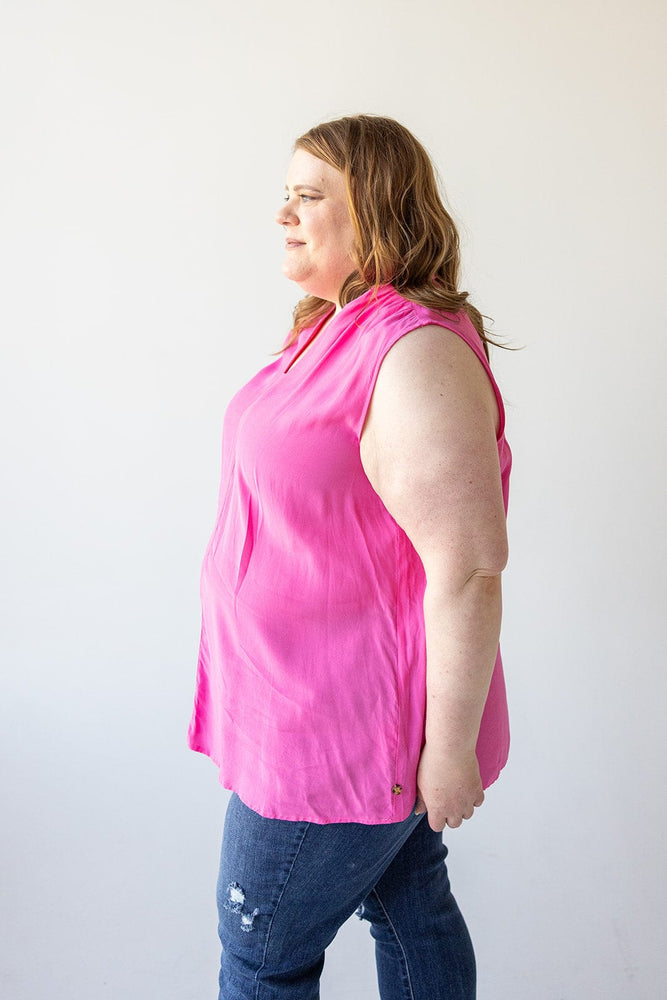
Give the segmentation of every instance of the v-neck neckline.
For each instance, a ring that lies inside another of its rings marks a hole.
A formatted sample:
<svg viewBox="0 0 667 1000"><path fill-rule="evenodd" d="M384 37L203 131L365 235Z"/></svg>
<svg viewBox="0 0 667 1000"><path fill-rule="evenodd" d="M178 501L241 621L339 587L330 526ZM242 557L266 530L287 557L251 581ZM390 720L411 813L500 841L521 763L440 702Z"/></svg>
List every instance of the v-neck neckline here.
<svg viewBox="0 0 667 1000"><path fill-rule="evenodd" d="M374 286L372 286L338 310L329 311L326 315L322 317L307 340L296 352L282 372L283 375L288 374L292 368L302 356L318 339L322 330L326 326L328 331L332 324L336 323L338 318L353 307L361 307L361 312L370 300L375 301L378 296L393 286L381 284L377 289L377 297L372 297Z"/></svg>
<svg viewBox="0 0 667 1000"><path fill-rule="evenodd" d="M283 370L283 374L287 374L299 359L317 339L323 328L329 324L339 313L343 311L341 308L337 313L335 309L326 313L316 325L313 331L306 341L296 352L287 365Z"/></svg>

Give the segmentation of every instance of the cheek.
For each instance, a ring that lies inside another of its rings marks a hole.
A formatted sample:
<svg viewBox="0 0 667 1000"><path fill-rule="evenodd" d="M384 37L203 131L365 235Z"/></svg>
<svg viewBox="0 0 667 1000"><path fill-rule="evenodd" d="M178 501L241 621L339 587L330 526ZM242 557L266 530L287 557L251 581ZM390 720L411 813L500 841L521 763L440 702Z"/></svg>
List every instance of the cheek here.
<svg viewBox="0 0 667 1000"><path fill-rule="evenodd" d="M335 223L336 241L340 255L348 257L352 254L355 240L355 234L348 213L340 214Z"/></svg>
<svg viewBox="0 0 667 1000"><path fill-rule="evenodd" d="M349 255L352 254L354 250L356 237L354 228L350 219L349 220L349 215L346 214L344 226L342 230L344 234L344 244Z"/></svg>
<svg viewBox="0 0 667 1000"><path fill-rule="evenodd" d="M355 259L355 236L354 231L350 228L346 235L344 244L343 245L344 252L347 260L354 263Z"/></svg>

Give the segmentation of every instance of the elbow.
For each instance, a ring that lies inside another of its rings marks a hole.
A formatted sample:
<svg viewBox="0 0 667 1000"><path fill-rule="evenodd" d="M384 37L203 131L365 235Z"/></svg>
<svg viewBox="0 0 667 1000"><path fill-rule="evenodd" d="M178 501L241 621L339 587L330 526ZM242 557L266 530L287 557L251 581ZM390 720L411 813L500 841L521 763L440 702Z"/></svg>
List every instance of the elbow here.
<svg viewBox="0 0 667 1000"><path fill-rule="evenodd" d="M508 543L506 535L503 535L484 555L482 559L478 560L479 565L472 570L471 576L500 576L506 567L508 561L509 553Z"/></svg>
<svg viewBox="0 0 667 1000"><path fill-rule="evenodd" d="M471 575L482 576L500 576L506 567L509 554L508 537L504 518L501 523L494 525L492 530L487 533L479 547L470 553L475 562L471 567Z"/></svg>
<svg viewBox="0 0 667 1000"><path fill-rule="evenodd" d="M423 562L428 587L449 592L458 592L473 580L499 580L507 564L509 552L506 535L496 540L491 544L472 552L443 553L431 553Z"/></svg>

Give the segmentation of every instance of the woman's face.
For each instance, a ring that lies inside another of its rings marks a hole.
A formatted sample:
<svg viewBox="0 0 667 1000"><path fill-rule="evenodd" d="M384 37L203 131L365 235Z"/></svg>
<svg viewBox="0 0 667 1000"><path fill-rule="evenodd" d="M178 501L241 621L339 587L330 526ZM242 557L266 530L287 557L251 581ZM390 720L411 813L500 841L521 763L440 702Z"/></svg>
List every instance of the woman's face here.
<svg viewBox="0 0 667 1000"><path fill-rule="evenodd" d="M334 302L339 309L339 293L344 281L356 268L353 256L354 232L347 205L344 174L306 151L296 149L287 174L285 202L276 215L276 221L285 228L285 256L282 273L297 284L307 293Z"/></svg>

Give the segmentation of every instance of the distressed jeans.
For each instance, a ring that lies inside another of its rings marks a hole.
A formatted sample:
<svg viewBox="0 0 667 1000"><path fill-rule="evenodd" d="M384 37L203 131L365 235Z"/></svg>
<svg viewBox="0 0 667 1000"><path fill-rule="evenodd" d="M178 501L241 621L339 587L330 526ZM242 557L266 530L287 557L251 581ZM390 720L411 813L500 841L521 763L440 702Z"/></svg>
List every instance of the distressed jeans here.
<svg viewBox="0 0 667 1000"><path fill-rule="evenodd" d="M425 816L412 813L404 822L376 825L353 823L320 824L264 818L244 805L233 793L226 813L218 885L219 932L222 945L219 1000L317 1000L325 950L340 927L354 913L369 922L375 946L378 981L381 1000L475 1000L475 959L466 925L450 890L442 835L431 830Z"/></svg>

